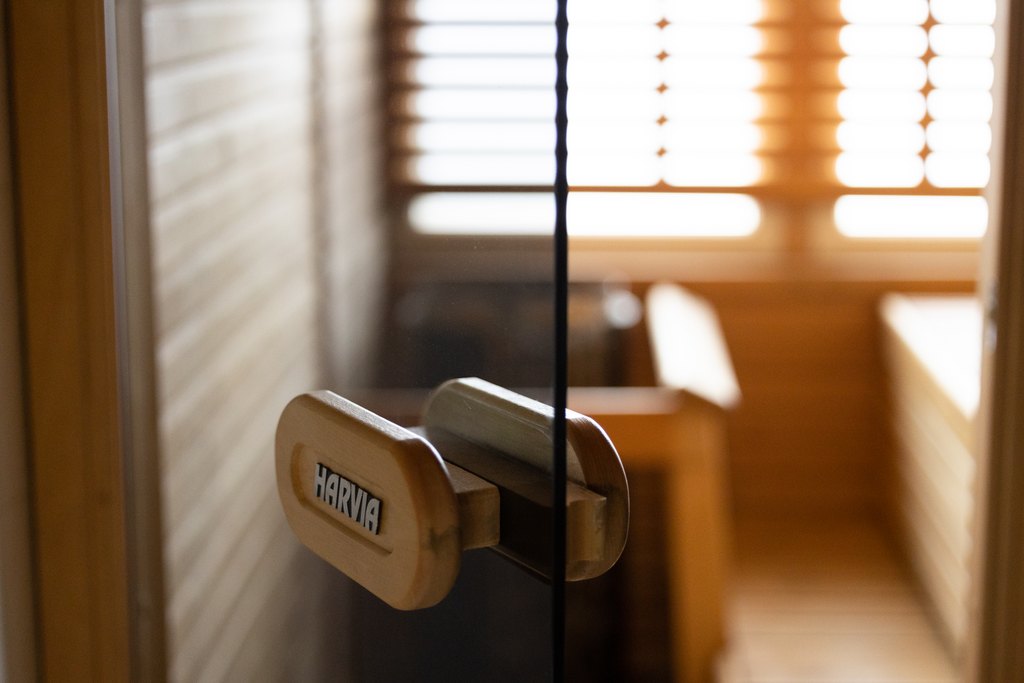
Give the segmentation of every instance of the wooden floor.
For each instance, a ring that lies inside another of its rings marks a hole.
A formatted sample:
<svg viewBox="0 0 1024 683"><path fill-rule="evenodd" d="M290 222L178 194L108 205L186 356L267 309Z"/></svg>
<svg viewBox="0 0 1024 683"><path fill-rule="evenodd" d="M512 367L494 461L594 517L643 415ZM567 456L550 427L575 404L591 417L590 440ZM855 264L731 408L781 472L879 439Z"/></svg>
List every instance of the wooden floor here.
<svg viewBox="0 0 1024 683"><path fill-rule="evenodd" d="M949 683L957 680L956 670L940 644L915 589L883 535L866 523L849 521L784 523L759 521L741 523L737 529L731 612L731 644L720 666L721 683Z"/></svg>

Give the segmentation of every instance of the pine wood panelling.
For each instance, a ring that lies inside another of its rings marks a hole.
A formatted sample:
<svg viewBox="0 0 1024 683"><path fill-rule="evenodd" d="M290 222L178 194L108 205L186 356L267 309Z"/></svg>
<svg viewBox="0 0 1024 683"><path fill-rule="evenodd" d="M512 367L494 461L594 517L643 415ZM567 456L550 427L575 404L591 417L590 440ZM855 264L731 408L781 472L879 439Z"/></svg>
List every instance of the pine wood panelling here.
<svg viewBox="0 0 1024 683"><path fill-rule="evenodd" d="M328 619L329 611L324 609L316 592L310 591L297 595L293 585L321 585L334 570L327 565L308 562L304 555L294 552L293 540L289 537L281 540L281 545L287 552L289 564L281 566L281 575L288 577L287 581L277 581L272 591L252 586L246 588L258 590L266 597L261 603L243 607L251 613L255 609L254 621L258 623L268 620L281 620L283 615L287 615L282 625L285 637L276 648L268 649L254 640L242 643L235 659L230 662L231 677L241 681L276 680L314 681L318 679L331 680L333 672L344 669L338 663L348 661L339 644L337 625ZM324 675L323 652L328 652L333 666L329 664L328 673Z"/></svg>
<svg viewBox="0 0 1024 683"><path fill-rule="evenodd" d="M897 447L895 495L892 506L901 531L906 553L932 606L952 652L958 656L963 652L967 628L970 581L969 566L973 545L976 435L974 425L978 390L980 386L981 330L980 306L974 297L910 297L894 295L885 298L881 308L893 397L892 418Z"/></svg>
<svg viewBox="0 0 1024 683"><path fill-rule="evenodd" d="M169 605L168 619L178 627L172 650L172 678L179 680L226 680L224 675L204 677L203 673L234 660L244 639L252 637L263 642L264 647L277 649L278 638L284 638L283 623L293 606L285 604L283 613L273 615L263 624L252 622L252 617L279 581L290 582L290 577L281 574L280 565L296 552L295 544L289 539L287 527L278 523L278 503L273 496L261 495L266 487L257 486L253 496L261 499L256 510L246 510L251 516L244 534L237 529L208 536L225 543L223 562L216 566L210 566L206 574L198 572L185 587L192 590L192 595L183 595L182 588ZM183 607L182 602L191 597L190 604ZM294 593L297 598L299 591L296 585Z"/></svg>
<svg viewBox="0 0 1024 683"><path fill-rule="evenodd" d="M306 106L302 100L295 98L240 112L230 109L209 117L203 125L196 125L176 136L166 135L162 144L154 146L150 153L153 174L151 192L156 201L163 201L175 192L196 184L212 174L229 169L235 159L243 158L259 149L278 150L301 146L308 135L308 124L305 120Z"/></svg>
<svg viewBox="0 0 1024 683"><path fill-rule="evenodd" d="M290 74L308 67L300 45L290 47L281 45L273 49L252 49L237 55L213 57L211 64L202 63L165 66L166 72L157 77L155 73L147 86L147 99L151 134L163 134L250 100L268 97L274 100L274 95L299 98L307 94L302 82L289 78Z"/></svg>
<svg viewBox="0 0 1024 683"><path fill-rule="evenodd" d="M239 239L245 240L247 225L254 217L253 212L266 208L265 202L254 201L254 198L267 197L288 183L290 174L299 166L294 148L285 148L278 159L242 159L226 174L214 174L219 180L217 190L202 184L193 192L179 198L168 207L158 202L154 208L153 231L158 234L174 233L165 249L155 255L156 265L172 273L180 272L180 261L197 258L197 251L204 250L213 235L226 240L232 234L240 230Z"/></svg>
<svg viewBox="0 0 1024 683"><path fill-rule="evenodd" d="M326 368L351 379L365 370L374 327L375 274L382 264L373 161L372 2L216 1L149 2L144 11L151 203L159 399L169 673L173 680L305 680L322 676L329 659L321 629L332 620L333 599L326 597L330 576L296 542L284 522L273 483L273 435L281 409L294 395L330 384Z"/></svg>
<svg viewBox="0 0 1024 683"><path fill-rule="evenodd" d="M182 513L168 516L169 524L175 524L174 533L167 539L168 565L174 581L169 583L172 592L180 589L187 593L201 588L204 584L193 580L197 575L212 574L221 563L231 560L226 554L226 545L209 542L210 538L235 537L243 532L247 524L246 519L267 496L269 481L264 473L251 471L245 462L222 459L222 464L213 472L209 473L204 485L192 492L182 491L182 496L192 500L216 497L231 500L231 505L216 516L209 515L207 508L191 505ZM238 445L255 452L272 436L272 430L261 429ZM267 420L273 425L279 411L266 408L252 413L253 422L257 419ZM285 390L266 394L266 403L280 399ZM177 599L177 594L172 601L172 612Z"/></svg>
<svg viewBox="0 0 1024 683"><path fill-rule="evenodd" d="M265 404L271 399L285 402L292 397L286 393L293 387L280 385L284 383L305 386L317 380L310 374L289 380L293 368L310 350L294 348L291 339L268 340L268 345L245 355L226 379L217 382L210 402L204 396L196 399L196 410L216 414L215 404L230 404L232 413L210 423L197 424L196 414L186 413L182 418L183 428L172 438L168 438L168 445L176 444L183 454L182 458L166 469L165 490L169 495L166 509L172 523L181 522L186 514L195 514L188 501L189 496L211 485L217 478L217 474L231 465L218 455L248 429L255 429L249 425L260 419L269 419L271 426L276 424L276 411ZM245 371L271 353L285 368L264 374ZM286 319L271 319L270 324L287 326L291 322ZM260 433L268 434L265 427Z"/></svg>
<svg viewBox="0 0 1024 683"><path fill-rule="evenodd" d="M193 0L185 2L150 3L146 15L146 25L149 30L146 51L147 62L152 65L206 61L219 55L236 54L247 48L265 49L269 46L285 44L301 44L309 35L309 13L295 4L275 1L249 2L234 0Z"/></svg>

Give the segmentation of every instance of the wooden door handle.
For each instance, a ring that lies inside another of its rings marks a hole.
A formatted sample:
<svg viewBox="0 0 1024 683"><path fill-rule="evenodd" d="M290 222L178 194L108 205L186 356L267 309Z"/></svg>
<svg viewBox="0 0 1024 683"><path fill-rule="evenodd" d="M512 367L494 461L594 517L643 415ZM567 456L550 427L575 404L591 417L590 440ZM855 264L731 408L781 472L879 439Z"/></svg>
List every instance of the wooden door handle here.
<svg viewBox="0 0 1024 683"><path fill-rule="evenodd" d="M279 421L276 442L277 487L286 516L297 537L319 556L397 609L418 609L436 604L449 592L458 574L462 550L490 547L543 576L550 575L552 543L551 510L552 408L478 379L459 379L443 384L427 399L423 427L404 429L327 390L302 395L289 402ZM614 564L624 547L628 522L628 490L620 459L604 432L590 419L567 410L567 489L566 493L567 579L578 580L600 575Z"/></svg>

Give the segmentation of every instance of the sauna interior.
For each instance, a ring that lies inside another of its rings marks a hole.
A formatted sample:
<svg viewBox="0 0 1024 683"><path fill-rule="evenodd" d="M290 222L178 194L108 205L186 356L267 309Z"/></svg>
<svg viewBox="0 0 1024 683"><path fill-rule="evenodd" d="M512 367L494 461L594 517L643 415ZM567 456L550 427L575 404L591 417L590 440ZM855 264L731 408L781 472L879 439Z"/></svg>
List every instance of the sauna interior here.
<svg viewBox="0 0 1024 683"><path fill-rule="evenodd" d="M637 0L572 0L569 12L569 404L600 421L618 446L632 489L631 537L620 563L602 579L569 587L566 660L569 680L816 683L961 680L973 576L976 433L981 357L980 255L987 224L994 72L996 0ZM551 388L554 2L431 0L148 0L141 4L138 39L118 48L142 99L145 208L150 285L129 293L150 303L159 497L148 510L159 531L153 659L171 680L360 680L353 651L387 632L352 640L365 597L295 541L281 514L269 462L277 416L291 396L319 387L367 399L395 421L416 420L417 398L472 357L486 379L515 388ZM375 671L403 671L394 652Z"/></svg>

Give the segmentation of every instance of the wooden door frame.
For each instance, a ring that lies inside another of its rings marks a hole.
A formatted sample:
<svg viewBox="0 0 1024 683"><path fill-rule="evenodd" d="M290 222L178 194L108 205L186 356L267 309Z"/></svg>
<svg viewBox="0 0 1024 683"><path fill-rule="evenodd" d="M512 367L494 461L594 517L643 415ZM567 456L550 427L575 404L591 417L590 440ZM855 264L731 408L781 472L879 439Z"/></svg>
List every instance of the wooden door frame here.
<svg viewBox="0 0 1024 683"><path fill-rule="evenodd" d="M1024 564L1024 335L1024 92L1020 86L1024 74L1024 1L1004 0L998 4L996 72L1000 77L994 88L995 104L993 158L993 179L988 194L992 215L982 259L980 290L985 309L983 375L979 417L980 459L978 471L976 517L979 542L973 568L974 580L967 659L968 680L978 683L1024 681L1024 580L1020 571Z"/></svg>
<svg viewBox="0 0 1024 683"><path fill-rule="evenodd" d="M32 547L28 500L28 485L23 392L20 309L14 211L11 183L12 179L6 49L4 45L0 50L0 388L0 442L3 450L0 454L0 681L14 677L15 672L26 680L36 680L35 627L31 554ZM0 35L6 36L6 17L0 12Z"/></svg>
<svg viewBox="0 0 1024 683"><path fill-rule="evenodd" d="M7 6L6 38L11 92L12 175L20 277L28 443L29 513L33 522L33 571L38 671L41 679L158 680L164 678L161 543L155 431L147 235L140 3L124 0L39 1L13 0Z"/></svg>

